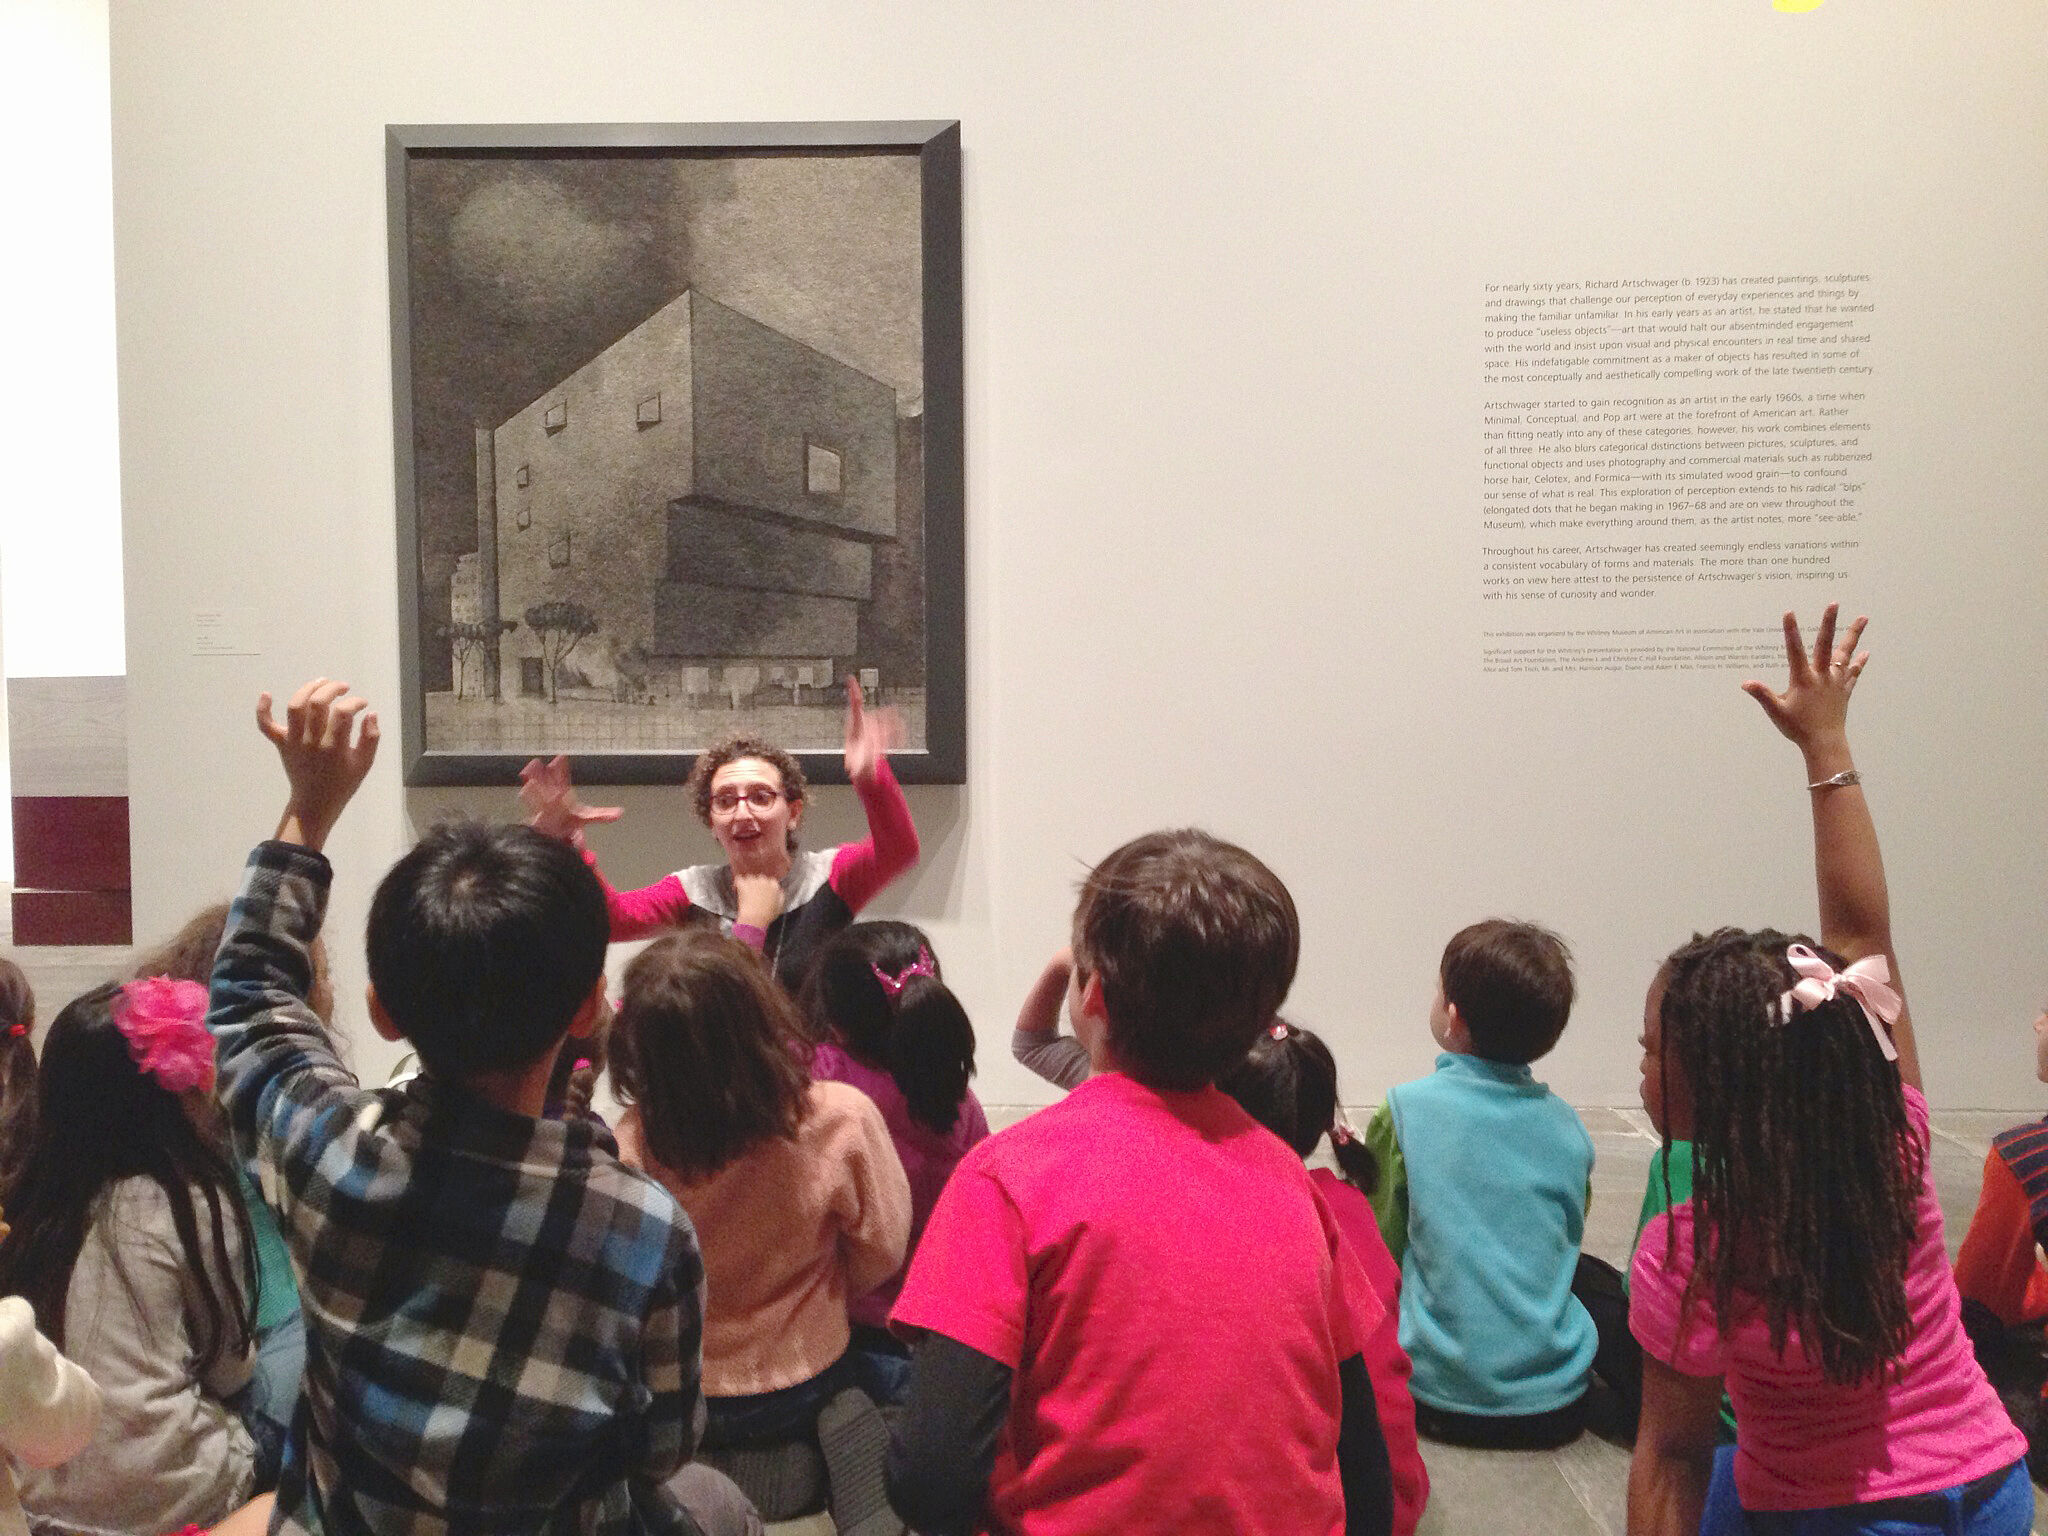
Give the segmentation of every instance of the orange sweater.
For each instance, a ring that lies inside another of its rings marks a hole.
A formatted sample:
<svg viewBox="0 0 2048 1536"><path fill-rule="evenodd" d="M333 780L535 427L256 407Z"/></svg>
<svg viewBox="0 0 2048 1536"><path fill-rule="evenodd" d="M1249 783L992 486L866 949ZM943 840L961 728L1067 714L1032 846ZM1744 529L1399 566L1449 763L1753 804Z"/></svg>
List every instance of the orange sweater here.
<svg viewBox="0 0 2048 1536"><path fill-rule="evenodd" d="M1979 1202L1955 1261L1956 1282L1960 1295L1988 1306L2008 1327L2048 1315L2048 1272L2040 1261L2028 1197L2011 1168L1995 1148L1987 1155Z"/></svg>
<svg viewBox="0 0 2048 1536"><path fill-rule="evenodd" d="M748 1396L793 1386L819 1375L845 1352L850 1341L847 1302L892 1275L903 1262L910 1226L909 1184L880 1112L868 1098L849 1085L821 1080L810 1085L806 1112L793 1139L771 1137L709 1175L689 1180L649 1159L637 1108L625 1112L616 1134L624 1161L653 1175L675 1196L696 1230L707 1276L702 1384L708 1397Z"/></svg>

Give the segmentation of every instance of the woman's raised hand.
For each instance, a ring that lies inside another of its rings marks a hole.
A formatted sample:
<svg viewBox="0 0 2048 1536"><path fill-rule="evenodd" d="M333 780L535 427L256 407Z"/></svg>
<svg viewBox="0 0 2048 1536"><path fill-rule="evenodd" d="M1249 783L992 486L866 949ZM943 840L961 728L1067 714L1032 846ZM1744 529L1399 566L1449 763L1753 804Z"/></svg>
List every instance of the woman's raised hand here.
<svg viewBox="0 0 2048 1536"><path fill-rule="evenodd" d="M1757 701L1778 730L1802 749L1845 734L1849 698L1869 656L1855 649L1868 621L1860 616L1851 623L1839 644L1836 639L1838 604L1827 605L1810 656L1806 651L1796 615L1788 611L1782 617L1788 661L1788 680L1784 690L1776 693L1761 681L1745 681L1742 689Z"/></svg>
<svg viewBox="0 0 2048 1536"><path fill-rule="evenodd" d="M871 782L881 762L901 738L900 722L895 710L887 708L868 713L858 677L850 675L847 680L847 713L844 754L844 763L850 782L857 787Z"/></svg>
<svg viewBox="0 0 2048 1536"><path fill-rule="evenodd" d="M624 814L620 807L590 807L582 805L577 798L565 755L545 762L537 757L522 767L519 798L530 814L530 824L545 835L571 841L586 824L616 821Z"/></svg>

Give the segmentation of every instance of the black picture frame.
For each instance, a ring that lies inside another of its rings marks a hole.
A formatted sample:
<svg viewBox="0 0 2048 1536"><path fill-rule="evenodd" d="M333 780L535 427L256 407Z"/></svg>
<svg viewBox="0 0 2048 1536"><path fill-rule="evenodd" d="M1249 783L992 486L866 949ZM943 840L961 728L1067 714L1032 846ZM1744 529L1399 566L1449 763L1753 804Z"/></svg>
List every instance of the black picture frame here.
<svg viewBox="0 0 2048 1536"><path fill-rule="evenodd" d="M473 176L493 186L514 189L473 222L483 231L472 243L503 242L507 251L519 251L521 208L538 208L545 219L554 217L562 198L549 204L550 179L602 180L604 204L596 217L617 216L617 228L634 231L630 186L621 194L604 178L659 179L662 161L814 157L823 176L835 174L821 162L864 156L911 157L915 163L920 327L913 346L921 363L921 410L915 413L916 486L905 490L912 472L902 444L907 427L899 387L892 433L899 446L881 445L870 457L889 466L887 488L868 495L869 508L908 507L914 515L889 524L893 536L848 526L856 512L837 510L842 501L853 503L858 465L843 464L832 434L805 431L799 492L810 500L792 515L787 499L767 506L720 501L707 487L715 476L700 467L727 450L698 423L699 417L719 423L737 441L748 419L741 406L704 403L719 387L737 397L753 386L746 371L810 368L826 380L815 388L825 394L863 386L860 368L721 304L708 291L698 297L696 276L676 302L697 306L683 344L690 348L689 399L680 408L665 406L660 393L634 389L624 406L636 431L653 432L669 417L691 420L689 495L662 503L667 518L665 564L648 578L663 589L650 598L655 648L670 648L650 658L646 644L622 650L616 635L607 638L614 664L609 703L594 684L580 704L578 731L644 733L665 717L652 688L634 668L644 659L652 670L674 665L674 655L715 642L732 646L754 618L748 569L727 577L739 585L706 593L694 571L676 571L677 548L689 549L688 533L678 534L677 516L745 516L741 548L726 563L745 562L745 539L768 542L778 572L791 564L786 549L795 549L814 565L797 562L787 590L769 589L757 601L789 605L785 630L819 643L807 653L839 664L868 655L874 645L887 644L914 660L914 651L895 629L876 642L847 615L850 609L862 620L883 601L876 594L883 562L894 558L903 570L889 589L895 615L914 607L902 594L914 590L922 601L922 677L908 660L897 671L921 682L921 741L890 754L895 774L906 783L957 784L966 782L963 343L960 125L955 121L676 124L390 125L386 130L399 606L402 683L401 735L404 781L409 786L512 784L527 758L566 751L578 782L597 784L675 784L686 778L697 751L722 733L706 728L701 739L685 745L569 745L545 738L553 728L546 716L525 741L523 721L536 716L534 657L520 659L518 709L505 710L507 686L513 681L504 640L483 642L480 632L517 634L522 620L504 611L505 570L515 562L508 553L501 566L499 538L508 525L527 541L533 516L525 504L530 472L523 462L514 474L497 466L498 440L517 418L494 424L508 400L500 374L519 370L492 366L489 338L472 346L433 307L437 293L454 291L441 266L448 254L427 245L428 197L415 194L415 179ZM766 669L783 680L761 685L746 697L758 700L767 687L788 689L795 712L844 700L840 680L820 676L818 664ZM468 482L476 504L467 572L454 500L462 479L449 423L466 404L475 455ZM534 544L557 572L571 568L581 550L606 546L603 537L578 525L531 529ZM727 664L710 694L690 693L694 706L672 706L673 718L709 719L705 698L730 698L733 711L741 711L739 685L762 668ZM846 777L835 733L831 743L788 743L815 782L844 783ZM543 396L562 391L560 402L526 401L521 414L542 406L550 438L568 427L570 385L593 360L540 391ZM672 699L709 677L714 667L677 668L664 676ZM507 284L531 283L543 306L550 301L541 276L525 270L527 263L507 258L504 275ZM540 660L549 705L557 708L565 659ZM858 668L881 676L881 704L909 698L916 690L894 688L883 668ZM853 596L859 578L844 573L865 548L870 597ZM589 330L588 314L548 332L550 346L575 346L554 333ZM808 572L829 560L837 579L855 586L826 588ZM641 570L638 542L616 556L612 569ZM521 499L516 513L498 507L497 487L515 485ZM653 532L643 507L633 538L649 545L664 535ZM472 708L468 670L470 656L479 657L477 708ZM807 511L840 522L818 533L802 520ZM705 599L697 610L681 600L664 607L661 599L676 591ZM825 650L825 640L859 634L852 651ZM578 607L563 633L597 617L588 605ZM738 357L704 383L712 358ZM830 213L843 221L860 207L856 199ZM524 643L547 645L549 632L536 627ZM915 521L918 547L909 551L903 527ZM632 339L632 331L600 348L605 355ZM787 400L790 390L780 384L766 399ZM445 722L429 721L430 694ZM524 610L546 622L547 603ZM652 326L666 307L636 326ZM470 336L479 334L479 322L470 315ZM599 309L612 298L607 293L592 301ZM906 332L891 333L901 346ZM868 435L881 444L879 428Z"/></svg>

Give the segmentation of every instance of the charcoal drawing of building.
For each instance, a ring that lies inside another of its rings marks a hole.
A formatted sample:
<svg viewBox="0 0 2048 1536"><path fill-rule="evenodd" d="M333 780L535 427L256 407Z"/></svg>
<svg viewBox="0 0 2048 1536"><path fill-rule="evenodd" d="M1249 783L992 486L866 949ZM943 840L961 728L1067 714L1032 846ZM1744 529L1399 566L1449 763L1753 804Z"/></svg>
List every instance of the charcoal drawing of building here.
<svg viewBox="0 0 2048 1536"><path fill-rule="evenodd" d="M692 289L681 294L502 423L477 429L477 551L459 561L449 592L454 620L503 633L482 681L488 698L547 698L554 690L623 703L706 707L772 690L797 703L863 654L862 614L875 593L876 552L900 539L899 486L903 440L895 388ZM524 619L547 604L575 605L596 622L550 678L546 637Z"/></svg>

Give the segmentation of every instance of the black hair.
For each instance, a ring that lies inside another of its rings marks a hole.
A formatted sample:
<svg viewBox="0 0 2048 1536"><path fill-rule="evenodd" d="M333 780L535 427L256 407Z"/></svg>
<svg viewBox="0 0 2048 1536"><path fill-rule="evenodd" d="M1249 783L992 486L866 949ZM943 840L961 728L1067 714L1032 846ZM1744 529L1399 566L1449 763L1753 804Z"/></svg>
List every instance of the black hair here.
<svg viewBox="0 0 2048 1536"><path fill-rule="evenodd" d="M1330 1137L1334 1158L1345 1181L1369 1196L1378 1188L1378 1161L1364 1142L1338 1121L1339 1097L1336 1063L1326 1044L1313 1033L1276 1017L1240 1063L1217 1078L1216 1087L1239 1103L1252 1118L1280 1137L1304 1160L1313 1154L1325 1134Z"/></svg>
<svg viewBox="0 0 2048 1536"><path fill-rule="evenodd" d="M610 1034L610 1075L617 1098L638 1111L647 1148L656 1162L688 1179L714 1173L755 1145L774 1137L794 1137L806 1112L810 1080L807 1042L794 1004L754 951L737 941L701 928L658 939L633 960L625 973L623 997Z"/></svg>
<svg viewBox="0 0 2048 1536"><path fill-rule="evenodd" d="M1445 1002L1455 1006L1479 1057L1507 1064L1529 1064L1547 1053L1562 1036L1576 993L1569 949L1560 936L1536 924L1505 919L1488 919L1464 928L1448 942L1440 962L1439 979Z"/></svg>
<svg viewBox="0 0 2048 1536"><path fill-rule="evenodd" d="M1098 977L1106 1010L1106 1034L1119 1067L1153 1088L1186 1091L1206 1086L1239 1061L1285 999L1299 960L1299 922L1291 894L1274 873L1248 851L1194 828L1151 833L1120 846L1095 867L1083 882L1073 924L1072 954L1081 978Z"/></svg>
<svg viewBox="0 0 2048 1536"><path fill-rule="evenodd" d="M0 958L0 1202L6 1199L34 1143L37 1121L37 1064L31 1035L35 1014L35 997L23 971L11 960Z"/></svg>
<svg viewBox="0 0 2048 1536"><path fill-rule="evenodd" d="M437 825L385 875L374 896L366 933L369 975L380 1004L429 1070L457 1078L527 1066L553 1051L601 978L610 933L602 885L574 848L530 828L459 821Z"/></svg>
<svg viewBox="0 0 2048 1536"><path fill-rule="evenodd" d="M1881 1052L1861 1005L1846 993L1781 1020L1780 998L1798 979L1785 957L1788 946L1804 942L1839 970L1843 959L1796 934L1726 928L1690 941L1666 960L1659 1014L1667 1105L1674 1063L1691 1099L1696 1260L1687 1293L1709 1292L1718 1318L1729 1318L1737 1292L1761 1298L1774 1349L1783 1350L1793 1328L1830 1381L1849 1384L1876 1376L1901 1354L1912 1330L1905 1283L1927 1153L1909 1121L1898 1070Z"/></svg>
<svg viewBox="0 0 2048 1536"><path fill-rule="evenodd" d="M912 1117L942 1136L953 1131L975 1070L975 1035L965 1009L941 978L924 932L899 920L856 923L835 936L816 961L804 989L804 1009L814 1037L839 1039L856 1059L890 1074L905 1096ZM904 980L893 999L876 973ZM908 974L922 963L929 963L930 974Z"/></svg>
<svg viewBox="0 0 2048 1536"><path fill-rule="evenodd" d="M46 1033L38 1082L38 1134L5 1211L13 1232L0 1247L0 1294L18 1294L30 1301L40 1327L61 1350L64 1340L66 1299L74 1268L106 1189L120 1180L139 1177L155 1181L168 1203L203 1324L198 1343L201 1370L248 1351L254 1338L255 1246L225 1140L196 1126L180 1098L138 1067L113 1013L120 986L110 982L80 996L59 1012ZM231 1259L227 1234L231 1223L241 1243L240 1275Z"/></svg>

